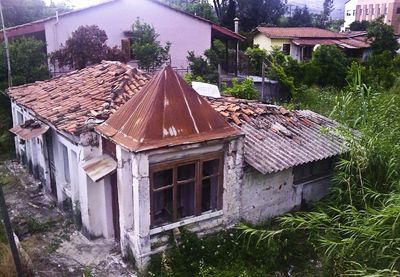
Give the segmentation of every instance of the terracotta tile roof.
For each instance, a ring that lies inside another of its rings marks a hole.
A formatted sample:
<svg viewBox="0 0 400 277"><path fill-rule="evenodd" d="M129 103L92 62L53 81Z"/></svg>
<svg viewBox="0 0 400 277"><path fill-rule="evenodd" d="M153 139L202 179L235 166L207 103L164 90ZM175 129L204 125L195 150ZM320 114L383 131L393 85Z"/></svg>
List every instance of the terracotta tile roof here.
<svg viewBox="0 0 400 277"><path fill-rule="evenodd" d="M257 32L261 33L270 38L340 38L347 37L342 33L333 32L328 30L312 27L257 27L256 30Z"/></svg>
<svg viewBox="0 0 400 277"><path fill-rule="evenodd" d="M211 140L228 138L240 135L239 131L231 126L210 106L208 102L186 83L170 66L166 66L138 93L105 122L95 128L99 133L131 151L136 152L170 146L188 144Z"/></svg>
<svg viewBox="0 0 400 277"><path fill-rule="evenodd" d="M9 97L19 105L30 109L40 119L51 124L58 130L77 135L93 125L103 122L121 106L125 103L148 82L149 76L127 65L116 62L103 61L101 64L91 66L81 70L71 72L67 74L45 81L9 88L8 93Z"/></svg>
<svg viewBox="0 0 400 277"><path fill-rule="evenodd" d="M324 159L335 156L343 152L344 146L342 138L333 131L339 126L334 121L310 111L289 111L281 107L264 104L257 101L253 101L238 99L231 97L224 97L222 98L207 98L213 108L226 118L229 123L242 131L245 135L245 161L250 165L259 171L264 174L276 172L306 163Z"/></svg>

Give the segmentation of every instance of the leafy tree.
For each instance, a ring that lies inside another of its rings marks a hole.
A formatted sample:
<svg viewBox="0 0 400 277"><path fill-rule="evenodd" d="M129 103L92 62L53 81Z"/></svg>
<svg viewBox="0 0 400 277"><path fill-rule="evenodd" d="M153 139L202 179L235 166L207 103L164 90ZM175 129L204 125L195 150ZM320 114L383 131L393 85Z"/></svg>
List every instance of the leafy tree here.
<svg viewBox="0 0 400 277"><path fill-rule="evenodd" d="M389 51L394 56L399 48L399 44L395 36L393 27L384 23L382 17L381 17L371 22L367 29L367 37L372 40L371 47L373 54L380 54L385 51Z"/></svg>
<svg viewBox="0 0 400 277"><path fill-rule="evenodd" d="M164 2L172 6L172 7L180 9L184 11L211 21L216 22L218 21L213 8L211 4L206 0L164 0Z"/></svg>
<svg viewBox="0 0 400 277"><path fill-rule="evenodd" d="M60 67L67 67L77 69L81 69L89 65L100 63L103 59L110 60L116 59L124 61L124 56L120 50L116 48L111 48L106 45L106 42L108 38L106 32L95 25L89 26L80 26L77 30L73 32L70 38L66 41L65 45L58 50L50 54L50 60L53 65L57 65Z"/></svg>
<svg viewBox="0 0 400 277"><path fill-rule="evenodd" d="M191 80L202 80L206 82L213 83L217 83L218 79L218 64L225 62L225 47L222 42L218 40L214 40L212 48L208 49L204 52L204 56L196 56L193 51L188 52L187 60L189 61L189 66L191 73Z"/></svg>
<svg viewBox="0 0 400 277"><path fill-rule="evenodd" d="M364 20L362 21L355 21L351 23L349 27L351 31L366 31L369 25L369 21Z"/></svg>
<svg viewBox="0 0 400 277"><path fill-rule="evenodd" d="M13 80L13 85L20 85L40 80L46 80L49 76L49 72L47 66L47 58L44 52L45 45L42 41L31 38L21 38L11 42L9 46ZM8 131L12 124L11 120L9 99L0 93L0 160L6 156L4 155L10 155L13 150L13 140ZM7 86L7 64L5 54L4 44L1 44L0 51L2 53L0 56L0 90L3 91Z"/></svg>
<svg viewBox="0 0 400 277"><path fill-rule="evenodd" d="M63 12L69 11L70 9L67 5L63 4L56 4L46 5L43 0L2 0L2 5L5 23L7 27L18 25L33 21L54 15L56 11Z"/></svg>
<svg viewBox="0 0 400 277"><path fill-rule="evenodd" d="M291 17L288 18L287 26L294 27L309 27L313 25L312 19L313 20L312 16L307 6L304 6L303 8L296 6L293 13Z"/></svg>
<svg viewBox="0 0 400 277"><path fill-rule="evenodd" d="M153 67L157 67L161 65L166 62L169 58L169 50L171 45L168 41L165 46L162 46L160 42L156 39L160 36L155 31L154 27L146 23L142 23L138 18L132 26L132 48L134 57L138 60L138 63L141 68L149 69Z"/></svg>
<svg viewBox="0 0 400 277"><path fill-rule="evenodd" d="M13 85L20 85L46 79L49 78L49 73L47 63L47 57L44 53L45 45L43 41L28 37L26 38L22 38L12 41L9 46L10 54L10 61L12 69ZM1 55L0 60L1 60L0 79L5 84L0 86L4 88L7 81L7 67L5 55ZM1 53L4 53L4 45L2 45Z"/></svg>
<svg viewBox="0 0 400 277"><path fill-rule="evenodd" d="M391 88L400 74L400 58L397 54L394 58L393 53L388 50L381 53L371 55L366 65L365 76L366 81L369 85L375 89L380 89L387 90Z"/></svg>
<svg viewBox="0 0 400 277"><path fill-rule="evenodd" d="M329 20L330 20L330 18L331 14L334 9L334 1L332 0L324 0L323 5L323 10L322 12L323 18L325 22Z"/></svg>
<svg viewBox="0 0 400 277"><path fill-rule="evenodd" d="M237 0L239 18L241 22L241 29L244 31L251 31L262 23L271 24L278 24L281 16L283 16L286 10L285 2L278 0Z"/></svg>
<svg viewBox="0 0 400 277"><path fill-rule="evenodd" d="M253 75L261 76L262 72L262 63L266 61L267 56L267 52L265 50L261 49L260 49L258 45L253 46L255 47L248 47L245 53L249 60L249 73Z"/></svg>
<svg viewBox="0 0 400 277"><path fill-rule="evenodd" d="M229 0L228 3L227 7L223 10L223 16L222 14L221 24L226 27L231 28L229 29L234 30L234 19L236 18L237 10L237 4L235 0Z"/></svg>
<svg viewBox="0 0 400 277"><path fill-rule="evenodd" d="M317 79L317 84L324 86L329 86L342 87L346 85L345 77L347 72L347 66L349 65L349 61L345 54L339 49L334 45L323 45L318 48L314 53L311 61L313 65L319 68L320 73Z"/></svg>

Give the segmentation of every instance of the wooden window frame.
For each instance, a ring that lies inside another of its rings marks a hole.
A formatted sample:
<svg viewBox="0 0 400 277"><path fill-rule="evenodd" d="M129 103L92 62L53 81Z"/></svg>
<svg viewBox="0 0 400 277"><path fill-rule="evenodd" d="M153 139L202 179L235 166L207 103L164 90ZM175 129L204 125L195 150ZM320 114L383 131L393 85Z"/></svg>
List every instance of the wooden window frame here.
<svg viewBox="0 0 400 277"><path fill-rule="evenodd" d="M151 225L152 228L170 224L172 224L185 218L186 217L178 218L178 201L177 196L178 186L188 184L194 182L195 186L194 207L194 215L189 216L187 217L198 216L209 211L202 212L202 185L203 181L214 177L218 177L217 192L217 211L222 210L223 204L223 196L224 150L190 158L176 160L174 161L162 162L150 165L150 203ZM172 222L169 222L158 225L154 225L154 207L153 209L154 201L154 193L169 189L172 188L173 210ZM170 185L155 189L153 188L154 184L154 173L159 172L165 170L172 170L172 185ZM178 167L185 166L183 165L195 164L195 178L182 180L178 181ZM203 164L208 161L212 161L213 160L219 160L219 165L218 172L207 176L203 176Z"/></svg>

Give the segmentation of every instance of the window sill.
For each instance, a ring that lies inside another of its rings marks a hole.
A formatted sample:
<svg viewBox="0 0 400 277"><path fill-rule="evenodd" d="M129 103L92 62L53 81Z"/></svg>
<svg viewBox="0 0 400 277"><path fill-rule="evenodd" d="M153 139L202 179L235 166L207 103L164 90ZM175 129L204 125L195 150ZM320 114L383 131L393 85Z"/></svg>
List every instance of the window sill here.
<svg viewBox="0 0 400 277"><path fill-rule="evenodd" d="M223 215L223 210L218 210L220 211L212 212L208 212L201 214L203 215L197 216L189 217L177 222L158 227L155 228L150 230L150 235L154 235L162 232L167 231L186 225L214 218L219 217Z"/></svg>

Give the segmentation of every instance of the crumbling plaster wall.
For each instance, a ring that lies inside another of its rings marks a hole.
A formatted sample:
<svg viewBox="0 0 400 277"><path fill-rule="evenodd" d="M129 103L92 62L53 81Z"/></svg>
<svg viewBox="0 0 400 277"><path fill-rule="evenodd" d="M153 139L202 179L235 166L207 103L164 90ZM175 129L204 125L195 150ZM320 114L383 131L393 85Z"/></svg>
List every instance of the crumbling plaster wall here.
<svg viewBox="0 0 400 277"><path fill-rule="evenodd" d="M293 184L293 168L278 172L269 174L262 174L253 168L247 167L244 174L244 179L242 188L241 207L241 215L242 219L251 223L255 224L274 217L300 208L303 202L311 202L319 200L328 194L330 188L331 182L330 176L326 176L315 180L299 184Z"/></svg>
<svg viewBox="0 0 400 277"><path fill-rule="evenodd" d="M302 188L298 186L293 186L293 178L292 169L285 170L280 172L265 175L260 173L253 168L247 167L245 171L243 184L241 202L241 217L246 221L253 223L258 223L263 220L271 218L275 216L283 214L301 205L302 193Z"/></svg>

